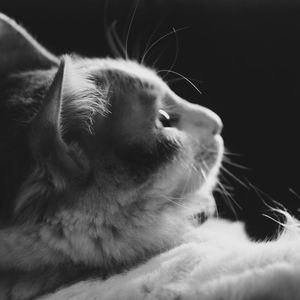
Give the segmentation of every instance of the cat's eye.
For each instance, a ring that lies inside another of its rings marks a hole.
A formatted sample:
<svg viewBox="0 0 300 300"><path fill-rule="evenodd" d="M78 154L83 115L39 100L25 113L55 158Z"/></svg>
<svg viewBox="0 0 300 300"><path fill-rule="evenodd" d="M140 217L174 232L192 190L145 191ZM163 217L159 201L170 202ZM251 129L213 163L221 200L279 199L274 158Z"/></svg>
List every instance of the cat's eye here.
<svg viewBox="0 0 300 300"><path fill-rule="evenodd" d="M159 120L163 126L164 127L172 127L171 118L169 114L165 111L161 109L160 108L158 112L159 114Z"/></svg>

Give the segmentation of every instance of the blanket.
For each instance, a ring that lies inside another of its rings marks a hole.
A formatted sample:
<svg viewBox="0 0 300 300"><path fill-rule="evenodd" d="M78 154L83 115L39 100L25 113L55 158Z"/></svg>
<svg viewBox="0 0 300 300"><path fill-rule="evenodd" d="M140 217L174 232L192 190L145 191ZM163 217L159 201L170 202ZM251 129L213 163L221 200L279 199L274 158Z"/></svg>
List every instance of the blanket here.
<svg viewBox="0 0 300 300"><path fill-rule="evenodd" d="M243 224L239 222L231 222L223 220L209 220L198 228L188 234L185 238L185 242L174 248L153 258L146 263L123 274L116 275L104 281L95 279L84 281L62 289L40 298L39 300L126 300L144 299L148 300L152 299L167 300L215 300L228 299L232 300L245 299L300 299L300 239L298 222L288 216L288 220L283 231L276 240L260 242L251 241L246 235Z"/></svg>

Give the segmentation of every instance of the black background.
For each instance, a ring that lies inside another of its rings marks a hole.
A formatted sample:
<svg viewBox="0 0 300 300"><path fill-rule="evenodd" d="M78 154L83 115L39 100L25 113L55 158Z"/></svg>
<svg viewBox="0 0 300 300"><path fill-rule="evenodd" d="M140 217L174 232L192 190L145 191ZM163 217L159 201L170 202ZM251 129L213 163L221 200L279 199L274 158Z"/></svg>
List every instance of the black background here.
<svg viewBox="0 0 300 300"><path fill-rule="evenodd" d="M299 215L297 209L300 205L299 192L300 146L298 142L298 106L300 91L300 5L299 1L235 0L149 0L131 1L127 0L33 1L0 0L0 10L22 24L45 46L56 54L73 52L87 56L109 56L113 54L105 35L114 27L124 45L128 35L128 53L131 58L141 57L148 43L152 43L164 35L171 33L152 47L147 56L146 63L151 66L156 60L156 69L168 69L173 66L173 70L189 78L201 90L201 94L184 80L174 80L179 77L169 72L166 78L177 93L187 100L201 104L213 110L220 115L224 123L223 137L228 150L239 155L229 155L232 162L248 167L250 169L241 169L227 163L223 165L244 183L243 185L223 171L222 181L227 187L231 185L235 190L229 190L237 204L230 200L236 212L236 216L221 193L216 193L220 215L233 219L238 218L246 221L248 231L253 237L262 238L273 233L276 228L275 222L262 215L266 214L275 217L268 206L279 206L274 201L282 203L295 215ZM174 29L181 29L174 35Z"/></svg>

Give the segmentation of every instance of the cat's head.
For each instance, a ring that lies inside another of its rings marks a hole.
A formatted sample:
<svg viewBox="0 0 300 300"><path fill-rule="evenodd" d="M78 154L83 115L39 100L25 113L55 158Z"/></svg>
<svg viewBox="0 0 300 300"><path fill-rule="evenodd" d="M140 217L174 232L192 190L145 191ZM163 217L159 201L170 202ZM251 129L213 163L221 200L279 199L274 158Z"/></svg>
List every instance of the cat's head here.
<svg viewBox="0 0 300 300"><path fill-rule="evenodd" d="M27 76L31 78L32 87L26 87L29 94L37 88L46 87L46 92L38 112L30 122L29 129L29 143L35 162L30 175L21 188L16 210L21 216L24 211L32 213L38 206L42 210L52 206L58 208L71 206L84 208L90 212L114 214L127 209L132 211L138 207L142 211L150 211L158 214L168 209L185 210L193 205L197 207L196 213L210 210L214 205L211 192L216 182L223 152L223 144L220 135L222 125L219 117L211 111L199 105L189 103L174 93L155 71L132 61L117 59L88 59L66 56L59 59L47 52L21 28L5 16L0 16L0 41L6 41L0 45L0 78L23 71L18 76L26 81ZM43 77L47 78L40 85L33 83L32 77L39 83Z"/></svg>

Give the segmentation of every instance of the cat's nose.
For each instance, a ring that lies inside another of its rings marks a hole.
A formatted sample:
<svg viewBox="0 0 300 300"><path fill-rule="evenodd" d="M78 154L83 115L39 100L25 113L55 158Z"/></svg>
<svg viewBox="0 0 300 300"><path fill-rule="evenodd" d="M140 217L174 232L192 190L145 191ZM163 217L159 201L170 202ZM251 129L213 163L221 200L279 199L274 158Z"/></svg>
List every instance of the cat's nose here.
<svg viewBox="0 0 300 300"><path fill-rule="evenodd" d="M180 120L178 124L178 128L185 131L189 133L195 137L199 140L210 143L211 139L216 135L218 135L221 133L223 125L220 117L215 113L211 110L198 104L194 104L183 99L177 95L171 90L169 96L165 98L166 104L174 108L175 112L177 110L180 116Z"/></svg>
<svg viewBox="0 0 300 300"><path fill-rule="evenodd" d="M185 112L186 120L187 121L194 126L200 130L205 132L208 135L217 135L221 133L223 125L220 117L215 113L209 109L202 106L190 103L188 103L185 108Z"/></svg>

